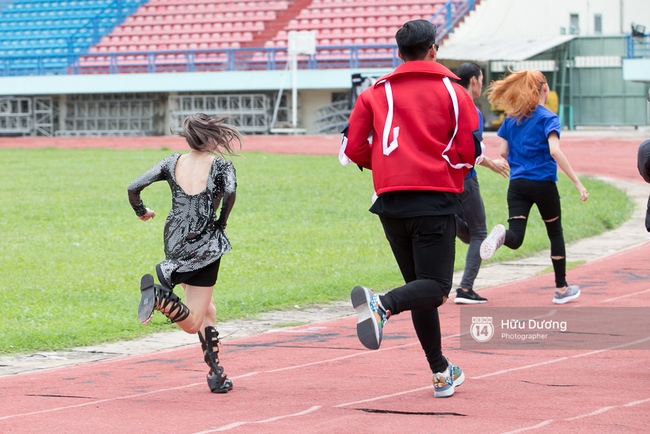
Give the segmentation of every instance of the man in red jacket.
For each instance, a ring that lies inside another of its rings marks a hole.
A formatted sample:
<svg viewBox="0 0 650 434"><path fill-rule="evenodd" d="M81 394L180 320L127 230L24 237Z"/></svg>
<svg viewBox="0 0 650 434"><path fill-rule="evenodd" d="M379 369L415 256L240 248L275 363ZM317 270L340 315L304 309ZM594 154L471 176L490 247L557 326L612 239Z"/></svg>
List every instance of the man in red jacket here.
<svg viewBox="0 0 650 434"><path fill-rule="evenodd" d="M447 300L452 284L455 255L455 214L462 212L457 194L462 192L465 175L480 155L480 136L474 135L478 120L473 101L462 87L449 79L458 79L451 71L437 63L436 26L425 19L406 22L396 34L399 55L404 63L361 93L350 116L341 151L341 160L350 160L363 168L372 169L376 199L369 211L378 215L396 260L406 284L380 296L364 286L356 286L351 293L352 303L358 314L357 334L362 344L371 349L379 349L384 323L391 316L410 309L414 327L432 372L435 398L451 396L464 379L463 370L449 362L442 354L440 325L437 308Z"/></svg>

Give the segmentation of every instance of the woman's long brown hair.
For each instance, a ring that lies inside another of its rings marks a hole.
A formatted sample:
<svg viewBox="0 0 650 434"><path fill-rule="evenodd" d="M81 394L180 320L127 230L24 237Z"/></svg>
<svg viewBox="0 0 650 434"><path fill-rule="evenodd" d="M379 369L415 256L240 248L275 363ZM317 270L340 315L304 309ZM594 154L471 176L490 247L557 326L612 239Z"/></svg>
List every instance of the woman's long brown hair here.
<svg viewBox="0 0 650 434"><path fill-rule="evenodd" d="M202 113L199 113L186 117L183 123L183 129L182 133L174 133L185 138L190 148L202 152L207 152L224 156L224 151L231 156L237 155L233 147L233 142L238 141L240 150L242 145L243 137L239 131L233 126L227 123L228 117L224 116L212 116Z"/></svg>

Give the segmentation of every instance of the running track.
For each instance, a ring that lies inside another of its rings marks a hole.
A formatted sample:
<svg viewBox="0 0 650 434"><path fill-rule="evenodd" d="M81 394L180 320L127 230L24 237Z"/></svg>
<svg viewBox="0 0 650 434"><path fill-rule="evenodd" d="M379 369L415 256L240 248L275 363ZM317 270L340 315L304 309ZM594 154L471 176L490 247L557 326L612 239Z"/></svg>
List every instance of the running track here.
<svg viewBox="0 0 650 434"><path fill-rule="evenodd" d="M356 339L354 314L341 319L274 331L222 343L221 359L236 388L226 395L209 394L204 377L206 368L198 345L156 353L0 378L0 433L54 432L59 433L204 433L215 432L248 433L426 433L605 432L610 433L647 432L650 421L650 315L641 339L622 336L618 345L568 350L466 350L461 345L460 307L449 303L441 308L444 354L463 368L468 378L451 399L434 399L428 370L407 313L392 317L386 325L384 343L379 351L364 350ZM557 309L650 307L650 267L646 266L650 250L648 243L583 265L569 272L571 281L579 282L584 292L579 301ZM642 182L636 171L636 151L641 139L577 136L563 138L562 146L577 172ZM548 274L485 289L491 307L551 307ZM246 149L336 155L338 137L258 137L247 139ZM136 142L148 147L183 145L175 139L72 139L0 139L0 146L104 146L119 147ZM492 152L496 142L492 136L487 141ZM638 237L649 239L642 226Z"/></svg>

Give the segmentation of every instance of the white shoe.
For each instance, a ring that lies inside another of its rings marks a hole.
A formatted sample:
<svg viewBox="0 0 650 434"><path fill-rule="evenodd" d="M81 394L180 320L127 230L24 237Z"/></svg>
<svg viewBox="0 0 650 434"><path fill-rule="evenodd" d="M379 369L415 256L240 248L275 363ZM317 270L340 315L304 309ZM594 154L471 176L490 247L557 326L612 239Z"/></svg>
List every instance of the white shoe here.
<svg viewBox="0 0 650 434"><path fill-rule="evenodd" d="M504 244L506 232L504 225L498 224L492 230L486 239L482 243L480 247L480 255L481 259L486 260L490 259L498 248Z"/></svg>
<svg viewBox="0 0 650 434"><path fill-rule="evenodd" d="M556 290L554 294L553 303L558 304L564 304L568 302L576 299L580 296L581 292L577 285L568 285L564 292L561 292Z"/></svg>

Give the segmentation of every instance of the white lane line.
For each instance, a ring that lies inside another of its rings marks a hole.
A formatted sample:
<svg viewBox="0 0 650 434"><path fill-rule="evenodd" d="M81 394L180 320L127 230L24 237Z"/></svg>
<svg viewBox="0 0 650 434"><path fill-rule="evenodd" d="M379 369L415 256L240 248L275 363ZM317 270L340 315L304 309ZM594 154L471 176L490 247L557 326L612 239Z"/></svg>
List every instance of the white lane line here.
<svg viewBox="0 0 650 434"><path fill-rule="evenodd" d="M609 302L623 298L629 297L645 293L650 292L650 289L646 290L633 293L631 293L616 297L604 300L601 300L601 303Z"/></svg>
<svg viewBox="0 0 650 434"><path fill-rule="evenodd" d="M639 405L648 402L650 402L650 398L646 399L640 400L629 402L631 403L624 404L625 407L629 407Z"/></svg>
<svg viewBox="0 0 650 434"><path fill-rule="evenodd" d="M571 421L583 418L594 416L605 412L611 409L613 409L617 407L618 406L607 406L598 409L594 411L580 415L564 419L567 421Z"/></svg>
<svg viewBox="0 0 650 434"><path fill-rule="evenodd" d="M284 415L278 416L263 420L255 421L246 421L234 422L224 426L217 428L209 430L201 431L194 434L204 434L234 429L244 425L251 424L261 424L273 422L287 418L300 416L308 414L320 409L322 406L313 406L306 410L300 412Z"/></svg>
<svg viewBox="0 0 650 434"><path fill-rule="evenodd" d="M514 434L523 432L536 429L541 428L553 422L553 420L551 419L542 422L536 425L531 426L527 427L523 427L516 430L503 433L501 434Z"/></svg>
<svg viewBox="0 0 650 434"><path fill-rule="evenodd" d="M627 403L622 405L614 406L606 406L591 412L565 419L566 421L571 421L583 418L597 415L613 409L626 407L630 407L650 402L650 398L638 400Z"/></svg>
<svg viewBox="0 0 650 434"><path fill-rule="evenodd" d="M356 401L340 404L335 406L335 408L344 407L357 404L375 401L387 398L390 398L398 396L431 389L432 391L432 386L427 386L425 387L419 388L400 392L388 395L377 396L372 398Z"/></svg>
<svg viewBox="0 0 650 434"><path fill-rule="evenodd" d="M634 345L645 342L650 340L650 336L646 338L640 339L635 341L606 348L592 351L571 356L562 357L528 365L513 368L494 372L478 376L469 377L471 379L481 379L489 377L532 368L545 365L552 364L571 359L584 357L621 348Z"/></svg>
<svg viewBox="0 0 650 434"><path fill-rule="evenodd" d="M29 416L48 413L76 408L79 408L91 405L102 403L137 398L162 392L175 391L194 387L200 385L202 386L206 383L202 382L177 387L153 390L148 392L141 393L105 399L95 400L79 404L46 409L25 413L14 414L0 417L0 420L4 420L24 416Z"/></svg>
<svg viewBox="0 0 650 434"><path fill-rule="evenodd" d="M328 363L347 359L371 354L375 354L384 351L388 351L397 349L410 347L415 345L419 345L418 341L412 343L399 345L388 348L382 348L378 350L367 351L363 351L348 355L334 358L320 360L299 365L292 365L281 368L265 371L267 373L273 373L290 370L303 368L304 367Z"/></svg>
<svg viewBox="0 0 650 434"><path fill-rule="evenodd" d="M0 416L0 420L4 420L14 418L16 417L29 416L54 412L83 407L96 404L123 400L139 398L145 396L154 394L192 388L198 386L204 386L206 382L201 382L199 383L194 383L176 387L159 389L141 393L97 400L82 403L73 405L57 407L24 413L20 413L3 416ZM238 379L253 376L259 374L259 372L252 372L239 376L229 378L234 379Z"/></svg>

